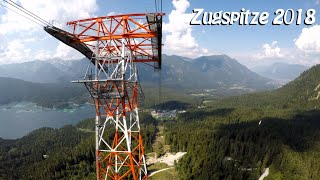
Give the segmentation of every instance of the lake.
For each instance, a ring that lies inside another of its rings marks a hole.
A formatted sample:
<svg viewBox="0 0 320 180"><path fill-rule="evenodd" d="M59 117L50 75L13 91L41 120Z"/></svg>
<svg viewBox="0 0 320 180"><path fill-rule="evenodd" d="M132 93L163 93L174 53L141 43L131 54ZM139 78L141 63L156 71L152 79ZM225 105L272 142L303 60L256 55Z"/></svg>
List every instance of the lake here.
<svg viewBox="0 0 320 180"><path fill-rule="evenodd" d="M20 102L18 103L13 103L5 105L0 105L0 137L4 139L12 139L19 138L26 135L30 132L36 129L43 127L48 127L59 128L65 125L70 124L75 124L80 121L87 118L91 118L95 117L94 105L88 104L78 105L70 103L70 108L60 109L54 109L40 107L33 103L27 102Z"/></svg>

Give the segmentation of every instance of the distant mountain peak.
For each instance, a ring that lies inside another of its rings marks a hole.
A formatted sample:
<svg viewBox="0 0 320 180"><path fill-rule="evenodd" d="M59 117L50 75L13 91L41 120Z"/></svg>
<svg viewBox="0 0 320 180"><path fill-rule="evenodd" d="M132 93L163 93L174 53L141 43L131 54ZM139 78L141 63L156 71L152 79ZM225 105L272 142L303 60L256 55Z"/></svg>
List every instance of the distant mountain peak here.
<svg viewBox="0 0 320 180"><path fill-rule="evenodd" d="M278 80L285 82L288 82L296 78L303 72L309 68L309 67L303 65L295 64L291 64L284 62L276 62L271 65L263 66L259 66L252 69L255 73L256 72L262 76L266 77L271 79Z"/></svg>
<svg viewBox="0 0 320 180"><path fill-rule="evenodd" d="M219 55L203 56L193 59L181 56L173 55L163 55L163 67L160 72L162 81L162 85L171 88L182 89L186 91L202 91L205 89L221 89L221 91L225 91L227 89L244 89L242 90L250 89L250 91L272 89L274 88L270 79L264 78L253 72L236 60L226 55ZM51 83L65 81L69 81L83 77L85 71L90 63L91 62L86 59L67 61L55 58L50 60L42 61L35 61L22 64L9 65L8 67L4 68L0 64L0 69L6 69L0 72L0 77L11 77L28 81L45 83L44 82ZM139 74L142 83L154 83L159 81L159 73L154 73L154 70L148 66L139 64ZM15 70L19 68L19 72Z"/></svg>

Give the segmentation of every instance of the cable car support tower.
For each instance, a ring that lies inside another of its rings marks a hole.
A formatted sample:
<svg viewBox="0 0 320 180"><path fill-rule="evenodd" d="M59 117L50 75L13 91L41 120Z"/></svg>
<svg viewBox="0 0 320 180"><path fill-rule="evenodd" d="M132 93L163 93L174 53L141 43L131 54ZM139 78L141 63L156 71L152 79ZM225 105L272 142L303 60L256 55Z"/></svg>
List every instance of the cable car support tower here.
<svg viewBox="0 0 320 180"><path fill-rule="evenodd" d="M131 14L108 16L78 20L67 23L67 28L59 28L53 25L46 26L44 30L59 40L78 51L88 58L93 66L93 71L87 70L83 79L75 81L73 83L83 83L89 92L94 101L96 114L95 122L96 144L96 169L97 179L112 179L116 180L125 179L148 179L145 155L139 120L139 104L142 94L138 78L138 74L137 63L143 63L152 66L156 69L161 69L162 23L162 19L163 13L145 13L143 14Z"/></svg>

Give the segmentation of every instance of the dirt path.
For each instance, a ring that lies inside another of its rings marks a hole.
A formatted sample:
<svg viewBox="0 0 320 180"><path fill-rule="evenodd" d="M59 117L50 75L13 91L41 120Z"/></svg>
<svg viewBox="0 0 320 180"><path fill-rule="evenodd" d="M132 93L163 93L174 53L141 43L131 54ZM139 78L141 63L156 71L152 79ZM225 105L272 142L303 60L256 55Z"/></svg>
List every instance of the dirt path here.
<svg viewBox="0 0 320 180"><path fill-rule="evenodd" d="M149 157L147 160L147 165L158 163L163 163L169 166L174 166L175 161L177 162L179 160L186 154L186 152L182 152L172 153L167 152L166 154L158 158L154 157Z"/></svg>
<svg viewBox="0 0 320 180"><path fill-rule="evenodd" d="M182 158L182 156L186 154L186 152L184 152L170 153L170 145L166 145L165 143L165 139L164 126L161 124L160 123L157 127L158 130L155 141L153 145L154 157L153 155L148 157L147 160L147 165L158 163L163 163L168 165L169 166L173 166L175 161L177 161Z"/></svg>
<svg viewBox="0 0 320 180"><path fill-rule="evenodd" d="M165 139L164 126L160 124L160 125L157 126L158 131L156 137L155 141L153 145L153 150L156 154L157 157L164 155L165 153L170 151L170 145L166 145L165 143Z"/></svg>
<svg viewBox="0 0 320 180"><path fill-rule="evenodd" d="M265 178L269 175L269 168L266 168L264 172L260 177L259 180L263 180Z"/></svg>
<svg viewBox="0 0 320 180"><path fill-rule="evenodd" d="M175 167L171 167L163 169L150 173L151 174L147 176L150 177L158 173L169 170L169 169L173 169Z"/></svg>
<svg viewBox="0 0 320 180"><path fill-rule="evenodd" d="M153 145L152 144L153 152L154 153L149 153L146 160L146 164L149 166L158 166L160 167L154 169L155 171L150 173L149 176L150 177L158 173L172 169L174 169L174 164L180 160L186 153L187 152L184 152L170 153L170 145L166 145L165 143L165 139L164 126L160 123L157 127L158 131L156 135L156 138Z"/></svg>

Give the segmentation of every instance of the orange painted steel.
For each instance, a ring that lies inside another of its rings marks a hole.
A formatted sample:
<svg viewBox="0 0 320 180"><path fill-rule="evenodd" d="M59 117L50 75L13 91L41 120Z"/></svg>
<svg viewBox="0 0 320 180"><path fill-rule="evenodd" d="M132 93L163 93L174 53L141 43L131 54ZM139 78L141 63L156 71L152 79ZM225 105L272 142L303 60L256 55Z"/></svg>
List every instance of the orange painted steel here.
<svg viewBox="0 0 320 180"><path fill-rule="evenodd" d="M120 46L121 42L120 40L124 39L127 41L126 46L134 53L133 56L135 57L134 61L141 62L155 62L159 61L159 57L161 54L154 55L151 51L158 51L159 45L152 43L152 38L158 39L161 32L155 30L151 30L150 27L154 25L157 26L158 21L145 22L147 14L127 14L123 15L105 16L101 17L91 18L68 22L67 24L71 30L70 34L74 36L71 43L85 43L89 47L95 49L96 47L90 43L98 41L101 43L98 48L103 48L104 53L112 53L118 50L114 47ZM161 18L165 13L152 13L157 18ZM115 46L106 45L107 42L110 41L114 42Z"/></svg>
<svg viewBox="0 0 320 180"><path fill-rule="evenodd" d="M91 81L83 81L94 99L96 110L96 169L97 179L111 179L115 180L126 179L148 179L145 161L143 142L139 124L138 107L139 86L136 80L128 80L122 68L120 79L110 77L108 80L101 81L97 78ZM63 32L68 37L72 39L64 42L68 44L83 44L91 49L93 56L91 60L98 67L103 68L106 64L137 63L159 63L159 68L161 68L161 41L162 33L161 26L163 13L155 13L151 14L130 14L100 17L85 19L69 22L67 24L71 30ZM111 140L108 143L108 137L104 137L104 128L109 124L114 124L115 129L111 134L107 134ZM130 53L130 57L120 52L121 48ZM130 118L129 126L125 124ZM103 122L103 117L107 118ZM131 124L131 120L136 122Z"/></svg>
<svg viewBox="0 0 320 180"><path fill-rule="evenodd" d="M142 174L138 174L144 166L144 149L142 140L142 136L140 132L127 132L130 136L131 142L130 152L125 143L125 132L119 131L116 129L112 138L112 142L110 143L114 152L107 153L99 150L101 149L96 150L96 169L97 179L122 179L131 178L136 180L140 175L142 179L148 179L147 173ZM96 115L100 117L113 117L117 116L117 111L120 119L126 120L127 113L132 113L138 106L138 86L137 82L133 82L132 86L127 84L130 82L124 81L116 81L111 80L104 82L93 82L93 86L99 89L100 92L110 91L115 92L118 94L122 94L122 96L107 99L105 98L101 99L95 98ZM121 167L123 171L119 172L114 172L115 166ZM123 163L117 163L115 160L117 158Z"/></svg>

